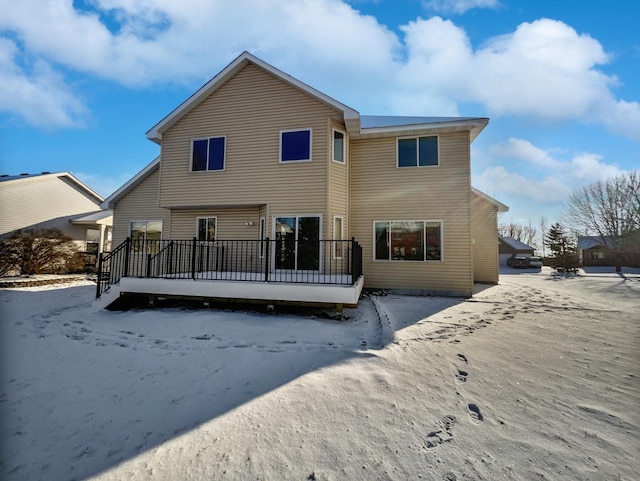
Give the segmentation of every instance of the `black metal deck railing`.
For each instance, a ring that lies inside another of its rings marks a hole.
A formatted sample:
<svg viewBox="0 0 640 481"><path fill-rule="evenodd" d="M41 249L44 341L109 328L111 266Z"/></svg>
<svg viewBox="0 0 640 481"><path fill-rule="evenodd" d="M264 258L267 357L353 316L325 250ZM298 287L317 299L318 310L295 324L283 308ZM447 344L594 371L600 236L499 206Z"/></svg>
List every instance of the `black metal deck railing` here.
<svg viewBox="0 0 640 481"><path fill-rule="evenodd" d="M99 256L96 298L124 277L207 280L247 281L354 285L362 274L362 249L355 239L346 240L238 240L200 241L194 238L189 240L157 240L135 241L128 238L112 252Z"/></svg>

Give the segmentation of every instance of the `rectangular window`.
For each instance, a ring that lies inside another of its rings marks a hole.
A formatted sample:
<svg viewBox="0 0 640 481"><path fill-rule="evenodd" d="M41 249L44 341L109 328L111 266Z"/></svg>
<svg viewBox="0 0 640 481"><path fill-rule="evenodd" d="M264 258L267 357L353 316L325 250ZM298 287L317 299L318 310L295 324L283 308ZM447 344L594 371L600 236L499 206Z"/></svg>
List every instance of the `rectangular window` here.
<svg viewBox="0 0 640 481"><path fill-rule="evenodd" d="M211 241L215 240L216 232L216 221L217 221L215 217L209 217L205 218L197 218L197 239L203 241Z"/></svg>
<svg viewBox="0 0 640 481"><path fill-rule="evenodd" d="M343 216L334 216L334 227L333 231L334 247L334 258L338 259L342 258L343 254L343 242L344 238L343 225Z"/></svg>
<svg viewBox="0 0 640 481"><path fill-rule="evenodd" d="M86 233L86 242L85 251L92 255L98 255L100 239L100 229L95 229L87 228Z"/></svg>
<svg viewBox="0 0 640 481"><path fill-rule="evenodd" d="M303 129L305 130L285 131L280 131L280 162L311 161L311 129Z"/></svg>
<svg viewBox="0 0 640 481"><path fill-rule="evenodd" d="M441 237L441 221L376 221L374 227L375 260L421 261L432 260L442 260Z"/></svg>
<svg viewBox="0 0 640 481"><path fill-rule="evenodd" d="M345 163L345 136L343 132L333 129L333 160L340 163Z"/></svg>
<svg viewBox="0 0 640 481"><path fill-rule="evenodd" d="M158 252L161 238L162 228L162 221L158 220L151 220L147 221L130 221L130 236L132 243L132 250L135 252L142 252L153 253Z"/></svg>
<svg viewBox="0 0 640 481"><path fill-rule="evenodd" d="M424 136L426 137L404 138L397 139L397 167L410 167L435 166L439 165L438 140L438 136Z"/></svg>
<svg viewBox="0 0 640 481"><path fill-rule="evenodd" d="M224 170L225 160L225 151L226 137L221 137L213 137L205 139L194 139L192 142L192 156L191 171Z"/></svg>

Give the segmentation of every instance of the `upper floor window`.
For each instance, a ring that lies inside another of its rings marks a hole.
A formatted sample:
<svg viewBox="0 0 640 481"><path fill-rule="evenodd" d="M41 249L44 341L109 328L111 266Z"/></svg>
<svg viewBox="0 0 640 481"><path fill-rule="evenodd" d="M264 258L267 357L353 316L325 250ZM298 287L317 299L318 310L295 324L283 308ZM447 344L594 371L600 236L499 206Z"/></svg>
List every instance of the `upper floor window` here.
<svg viewBox="0 0 640 481"><path fill-rule="evenodd" d="M402 138L397 139L397 167L410 167L433 166L439 165L438 136L426 136L424 137Z"/></svg>
<svg viewBox="0 0 640 481"><path fill-rule="evenodd" d="M340 163L345 163L345 135L343 132L333 129L333 143L332 147L333 155L333 160Z"/></svg>
<svg viewBox="0 0 640 481"><path fill-rule="evenodd" d="M216 227L217 219L214 217L203 217L201 218L197 218L197 239L203 241L211 241L215 240L216 232Z"/></svg>
<svg viewBox="0 0 640 481"><path fill-rule="evenodd" d="M311 161L311 139L312 141L311 129L304 129L302 130L298 130L280 131L280 162L301 161Z"/></svg>
<svg viewBox="0 0 640 481"><path fill-rule="evenodd" d="M225 150L226 138L222 136L220 137L214 137L203 139L193 139L192 144L192 150L191 171L220 170L224 170L225 160Z"/></svg>

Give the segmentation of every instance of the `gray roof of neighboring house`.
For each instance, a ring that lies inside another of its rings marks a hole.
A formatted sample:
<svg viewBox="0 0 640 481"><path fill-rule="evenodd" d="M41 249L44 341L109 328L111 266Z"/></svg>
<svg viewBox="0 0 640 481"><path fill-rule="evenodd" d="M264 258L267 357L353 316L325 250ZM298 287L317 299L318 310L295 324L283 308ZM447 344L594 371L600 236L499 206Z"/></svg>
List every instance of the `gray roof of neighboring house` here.
<svg viewBox="0 0 640 481"><path fill-rule="evenodd" d="M578 236L578 248L581 250L587 250L592 248L606 245L602 237L598 236Z"/></svg>
<svg viewBox="0 0 640 481"><path fill-rule="evenodd" d="M504 237L500 236L500 240L516 250L534 250L534 248L514 238L510 237Z"/></svg>
<svg viewBox="0 0 640 481"><path fill-rule="evenodd" d="M4 174L0 175L0 181L8 181L20 179L36 177L39 176L53 174L50 172L40 172L42 173L35 174L21 173L23 174L14 175Z"/></svg>

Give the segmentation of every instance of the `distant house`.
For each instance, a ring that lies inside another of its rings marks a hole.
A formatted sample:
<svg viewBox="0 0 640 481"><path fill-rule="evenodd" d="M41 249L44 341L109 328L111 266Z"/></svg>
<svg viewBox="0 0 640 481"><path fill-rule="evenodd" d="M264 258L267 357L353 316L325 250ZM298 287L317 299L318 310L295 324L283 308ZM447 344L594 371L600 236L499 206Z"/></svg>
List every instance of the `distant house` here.
<svg viewBox="0 0 640 481"><path fill-rule="evenodd" d="M0 238L6 238L16 231L41 228L45 229L56 228L74 239L80 251L96 255L109 248L113 215L112 211L99 208L103 198L71 174L67 172L50 173L44 172L38 174L0 175Z"/></svg>
<svg viewBox="0 0 640 481"><path fill-rule="evenodd" d="M500 264L505 265L508 258L516 255L529 257L534 255L534 248L512 237L508 237L498 236L499 244L499 252Z"/></svg>
<svg viewBox="0 0 640 481"><path fill-rule="evenodd" d="M616 255L619 256L617 260L622 265L628 267L640 267L640 246L626 250L617 252L608 247L606 240L599 236L578 236L578 246L581 262L583 266L612 266L616 265Z"/></svg>
<svg viewBox="0 0 640 481"><path fill-rule="evenodd" d="M161 155L106 200L102 207L114 209L114 254L106 262L113 291L165 295L357 304L361 288L380 288L415 293L472 296L474 282L498 283L497 213L509 209L503 204L471 187L470 145L488 123L487 118L365 116L245 52L146 133L148 139L160 145Z"/></svg>

